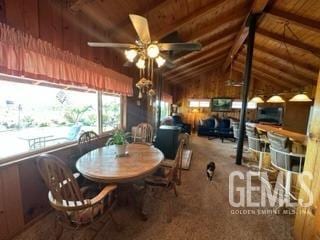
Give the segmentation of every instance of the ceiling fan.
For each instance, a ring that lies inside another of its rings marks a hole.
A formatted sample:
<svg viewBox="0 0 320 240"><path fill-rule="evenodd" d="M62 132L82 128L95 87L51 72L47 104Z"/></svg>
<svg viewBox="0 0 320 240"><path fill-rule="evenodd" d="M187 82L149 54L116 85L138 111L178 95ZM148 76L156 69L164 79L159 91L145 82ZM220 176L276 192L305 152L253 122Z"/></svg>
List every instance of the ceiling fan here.
<svg viewBox="0 0 320 240"><path fill-rule="evenodd" d="M228 80L226 82L226 86L238 87L242 87L243 86L243 82L242 81Z"/></svg>
<svg viewBox="0 0 320 240"><path fill-rule="evenodd" d="M125 49L124 53L128 61L135 64L140 69L144 69L146 66L146 60L150 59L156 61L158 68L165 64L169 67L174 65L166 57L162 52L171 51L199 51L201 48L201 44L197 43L160 43L156 41L151 40L149 28L147 19L141 16L133 14L129 14L129 17L136 32L138 36L138 40L135 41L135 43L116 43L94 42L88 42L89 47L101 47L120 48Z"/></svg>

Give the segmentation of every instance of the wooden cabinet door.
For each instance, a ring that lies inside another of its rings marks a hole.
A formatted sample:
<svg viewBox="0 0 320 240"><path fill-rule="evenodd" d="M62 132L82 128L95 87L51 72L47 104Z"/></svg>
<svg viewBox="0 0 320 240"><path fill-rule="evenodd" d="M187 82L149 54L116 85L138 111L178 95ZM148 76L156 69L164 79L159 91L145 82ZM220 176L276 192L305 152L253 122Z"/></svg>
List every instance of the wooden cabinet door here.
<svg viewBox="0 0 320 240"><path fill-rule="evenodd" d="M0 211L1 209L0 218L0 240L8 239L23 229L24 224L21 197L20 183L19 174L19 170L17 165L10 166L1 168L0 173Z"/></svg>

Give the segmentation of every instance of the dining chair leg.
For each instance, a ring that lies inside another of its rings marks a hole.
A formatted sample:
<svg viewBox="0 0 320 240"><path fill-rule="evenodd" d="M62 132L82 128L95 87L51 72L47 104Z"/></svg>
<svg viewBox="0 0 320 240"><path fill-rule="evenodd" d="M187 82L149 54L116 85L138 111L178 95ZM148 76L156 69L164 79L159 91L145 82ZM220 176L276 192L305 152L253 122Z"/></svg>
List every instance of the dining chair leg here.
<svg viewBox="0 0 320 240"><path fill-rule="evenodd" d="M167 223L170 223L172 220L172 208L173 210L172 205L172 197L169 197L167 200Z"/></svg>
<svg viewBox="0 0 320 240"><path fill-rule="evenodd" d="M172 187L174 191L175 196L178 197L178 193L176 188L176 184L175 183L171 183L173 184Z"/></svg>

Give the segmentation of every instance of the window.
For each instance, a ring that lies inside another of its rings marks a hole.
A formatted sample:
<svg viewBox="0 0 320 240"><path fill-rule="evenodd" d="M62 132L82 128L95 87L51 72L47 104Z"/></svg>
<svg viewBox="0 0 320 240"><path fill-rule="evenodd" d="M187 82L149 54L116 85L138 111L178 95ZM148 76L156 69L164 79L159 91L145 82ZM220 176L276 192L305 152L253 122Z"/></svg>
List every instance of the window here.
<svg viewBox="0 0 320 240"><path fill-rule="evenodd" d="M120 96L111 95L107 95L103 94L102 97L102 127L103 131L109 131L118 127L119 127L121 119L120 99Z"/></svg>
<svg viewBox="0 0 320 240"><path fill-rule="evenodd" d="M210 106L210 99L189 99L189 107L193 107L198 108L198 107L205 108L209 108Z"/></svg>
<svg viewBox="0 0 320 240"><path fill-rule="evenodd" d="M170 104L167 102L161 101L160 104L161 104L161 108L160 119L162 119L168 116L169 116L170 112Z"/></svg>
<svg viewBox="0 0 320 240"><path fill-rule="evenodd" d="M85 91L64 89L55 87L41 86L35 84L25 83L20 83L0 80L0 159L14 155L28 152L59 144L76 141L81 133L87 131L91 131L99 132L98 109L98 94L94 91L89 92ZM108 131L118 126L120 122L120 96L102 95L102 131Z"/></svg>

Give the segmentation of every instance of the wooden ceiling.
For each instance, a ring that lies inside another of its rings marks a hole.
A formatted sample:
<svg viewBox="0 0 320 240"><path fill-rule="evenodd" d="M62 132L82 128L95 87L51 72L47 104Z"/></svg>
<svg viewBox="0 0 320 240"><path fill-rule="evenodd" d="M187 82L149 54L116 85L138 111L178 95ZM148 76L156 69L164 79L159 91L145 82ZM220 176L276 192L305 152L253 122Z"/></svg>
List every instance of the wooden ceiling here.
<svg viewBox="0 0 320 240"><path fill-rule="evenodd" d="M173 33L182 41L199 41L202 45L202 50L198 52L173 54L174 69L165 69L164 76L165 80L169 81L173 84L183 84L184 81L193 79L198 75L219 67L225 71L229 71L231 65L234 71L243 72L246 55L245 41L249 32L245 23L250 13L260 14L256 33L253 64L253 78L257 81L287 89L300 89L306 85L315 85L320 64L320 0L175 0L123 0L119 1L109 0L66 0L71 11L85 15L107 32L107 39L111 41L124 42L133 41L137 38L127 15L133 13L145 16L148 20L153 40L159 40Z"/></svg>

